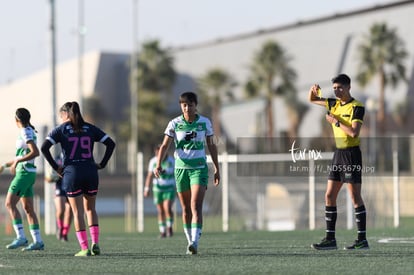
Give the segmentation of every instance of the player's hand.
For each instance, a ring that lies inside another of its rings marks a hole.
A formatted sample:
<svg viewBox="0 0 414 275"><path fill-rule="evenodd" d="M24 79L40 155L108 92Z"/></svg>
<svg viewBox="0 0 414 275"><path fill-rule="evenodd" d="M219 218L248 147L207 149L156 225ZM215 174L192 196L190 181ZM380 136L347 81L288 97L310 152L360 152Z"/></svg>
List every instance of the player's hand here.
<svg viewBox="0 0 414 275"><path fill-rule="evenodd" d="M338 120L335 116L329 113L328 112L325 116L328 123L333 124L337 122Z"/></svg>
<svg viewBox="0 0 414 275"><path fill-rule="evenodd" d="M58 176L61 178L63 178L63 167L61 166L59 166L56 172L57 172Z"/></svg>
<svg viewBox="0 0 414 275"><path fill-rule="evenodd" d="M320 84L316 84L312 85L309 92L315 97L320 97L320 92L319 92L321 89L319 85Z"/></svg>
<svg viewBox="0 0 414 275"><path fill-rule="evenodd" d="M215 172L214 175L214 182L213 182L215 186L218 186L220 182L220 174L219 172Z"/></svg>
<svg viewBox="0 0 414 275"><path fill-rule="evenodd" d="M144 197L148 197L150 192L149 187L145 187L144 190Z"/></svg>
<svg viewBox="0 0 414 275"><path fill-rule="evenodd" d="M159 178L162 173L164 173L164 170L160 167L156 167L153 171L154 176L157 178Z"/></svg>
<svg viewBox="0 0 414 275"><path fill-rule="evenodd" d="M12 164L10 166L10 171L12 175L15 175L16 173L16 167L18 163L17 160L14 160Z"/></svg>

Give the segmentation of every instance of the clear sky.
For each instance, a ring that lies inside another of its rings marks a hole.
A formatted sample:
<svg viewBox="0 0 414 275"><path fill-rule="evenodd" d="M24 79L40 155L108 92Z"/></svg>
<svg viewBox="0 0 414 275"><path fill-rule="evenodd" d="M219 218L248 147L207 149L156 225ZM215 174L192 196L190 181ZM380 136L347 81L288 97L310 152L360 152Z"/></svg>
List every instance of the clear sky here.
<svg viewBox="0 0 414 275"><path fill-rule="evenodd" d="M399 1L393 0L252 0L55 0L56 7L57 54L58 62L74 58L78 56L79 11L83 10L85 27L84 44L85 52L97 49L118 52L131 52L135 44L139 45L143 40L158 39L163 47L182 46L262 29L270 28L303 20L310 19L377 5ZM1 37L0 48L0 85L47 67L50 62L50 37L49 33L50 11L50 0L1 0L0 17L0 33ZM134 32L134 22L138 22L136 28L137 32ZM136 16L134 20L134 9Z"/></svg>

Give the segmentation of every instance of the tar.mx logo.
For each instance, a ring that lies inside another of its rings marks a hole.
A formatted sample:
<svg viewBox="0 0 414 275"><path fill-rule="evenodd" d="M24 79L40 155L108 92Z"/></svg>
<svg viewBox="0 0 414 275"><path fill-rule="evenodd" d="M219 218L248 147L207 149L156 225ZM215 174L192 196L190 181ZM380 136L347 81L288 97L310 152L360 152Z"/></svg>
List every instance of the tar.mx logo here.
<svg viewBox="0 0 414 275"><path fill-rule="evenodd" d="M321 150L309 149L305 148L303 149L299 148L295 148L295 142L297 141L293 141L291 148L289 151L291 153L292 161L295 163L299 160L313 159L314 160L322 159Z"/></svg>

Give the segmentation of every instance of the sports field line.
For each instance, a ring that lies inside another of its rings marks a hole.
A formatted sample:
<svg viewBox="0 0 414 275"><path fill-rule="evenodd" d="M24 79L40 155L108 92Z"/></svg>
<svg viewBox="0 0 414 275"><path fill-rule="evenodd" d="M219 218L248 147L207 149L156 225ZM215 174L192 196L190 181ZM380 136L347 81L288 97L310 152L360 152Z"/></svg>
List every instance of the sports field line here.
<svg viewBox="0 0 414 275"><path fill-rule="evenodd" d="M388 238L383 238L378 240L377 242L380 243L392 243L409 244L414 244L414 238L399 238L392 237Z"/></svg>

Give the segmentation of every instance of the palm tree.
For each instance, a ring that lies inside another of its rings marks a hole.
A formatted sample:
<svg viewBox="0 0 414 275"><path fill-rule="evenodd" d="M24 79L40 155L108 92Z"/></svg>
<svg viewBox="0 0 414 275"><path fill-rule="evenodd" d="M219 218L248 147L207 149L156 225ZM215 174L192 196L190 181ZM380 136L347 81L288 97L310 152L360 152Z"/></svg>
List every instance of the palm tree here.
<svg viewBox="0 0 414 275"><path fill-rule="evenodd" d="M94 95L84 98L83 103L84 115L86 120L91 122L92 123L96 124L100 124L103 122L105 122L107 117L106 112L103 106L99 97L95 95Z"/></svg>
<svg viewBox="0 0 414 275"><path fill-rule="evenodd" d="M286 53L284 49L275 41L267 41L259 51L255 54L253 64L251 67L251 77L245 87L250 96L254 95L263 90L265 94L266 106L267 128L266 137L271 138L274 136L273 107L272 100L275 95L280 94L286 94L294 91L294 82L296 78L296 74L289 63L291 59Z"/></svg>
<svg viewBox="0 0 414 275"><path fill-rule="evenodd" d="M394 88L401 80L406 81L406 69L404 65L404 61L408 55L403 42L398 35L396 29L390 29L386 23L374 23L371 27L368 34L364 35L363 42L358 46L359 60L360 60L357 75L357 81L363 88L376 76L378 76L380 87L379 92L377 121L380 126L379 131L382 136L385 132L385 87L390 83Z"/></svg>
<svg viewBox="0 0 414 275"><path fill-rule="evenodd" d="M138 102L138 125L139 129L134 129L138 131L138 137L139 147L151 154L150 148L162 139L162 132L166 125L167 119L165 112L165 108L166 102L172 92L172 88L175 81L176 73L173 64L173 59L169 51L160 47L160 43L156 40L152 40L144 42L138 56L137 72Z"/></svg>
<svg viewBox="0 0 414 275"><path fill-rule="evenodd" d="M307 111L308 107L308 105L307 105L302 102L298 100L296 92L286 92L284 96L287 107L288 114L288 118L290 122L288 136L292 139L297 138L298 134L299 127L303 117Z"/></svg>
<svg viewBox="0 0 414 275"><path fill-rule="evenodd" d="M208 70L206 74L199 79L199 88L207 94L208 102L211 107L212 113L212 120L214 132L217 137L221 137L222 133L221 134L220 112L221 110L222 100L225 96L232 98L232 94L231 89L235 84L235 83L229 73L224 70L220 68L213 68Z"/></svg>
<svg viewBox="0 0 414 275"><path fill-rule="evenodd" d="M162 49L158 40L151 40L143 43L142 49L139 53L138 58L138 88L142 90L154 92L169 92L175 81L176 73L173 64L173 57L167 49Z"/></svg>

